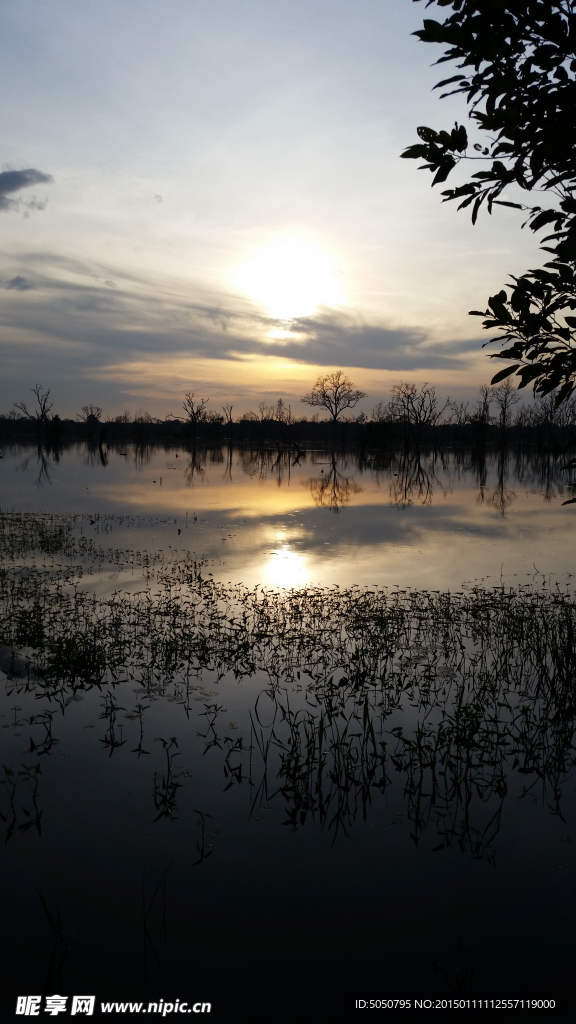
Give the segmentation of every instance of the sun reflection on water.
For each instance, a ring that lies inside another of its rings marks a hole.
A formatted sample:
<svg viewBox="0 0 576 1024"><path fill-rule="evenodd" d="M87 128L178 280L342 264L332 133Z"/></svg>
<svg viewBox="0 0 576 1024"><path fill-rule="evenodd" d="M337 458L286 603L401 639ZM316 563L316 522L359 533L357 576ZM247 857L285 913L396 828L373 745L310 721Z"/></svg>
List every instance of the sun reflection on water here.
<svg viewBox="0 0 576 1024"><path fill-rule="evenodd" d="M265 573L268 581L272 586L282 588L290 588L305 585L308 581L308 570L305 558L299 553L283 545L271 553L271 557L265 568Z"/></svg>

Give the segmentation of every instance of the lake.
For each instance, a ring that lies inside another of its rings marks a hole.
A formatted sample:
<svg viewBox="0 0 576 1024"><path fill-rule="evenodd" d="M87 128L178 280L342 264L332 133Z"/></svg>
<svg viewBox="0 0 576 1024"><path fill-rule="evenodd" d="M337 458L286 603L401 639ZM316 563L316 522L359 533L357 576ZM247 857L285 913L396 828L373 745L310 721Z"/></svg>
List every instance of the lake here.
<svg viewBox="0 0 576 1024"><path fill-rule="evenodd" d="M489 453L483 457L473 452L416 455L371 453L363 458L314 450L298 458L292 452L209 449L193 454L182 449L124 448L106 451L104 466L98 450L75 445L54 460L33 450L6 450L0 466L2 509L98 515L91 532L98 536L103 529L109 541L132 544L136 528L139 545L173 551L176 558L190 551L210 559L211 572L219 579L278 587L348 585L404 586L459 589L463 583L486 578L511 581L536 572L563 574L576 570L573 538L574 508L561 506L572 495L561 467L567 459L543 454Z"/></svg>
<svg viewBox="0 0 576 1024"><path fill-rule="evenodd" d="M576 997L573 926L575 850L574 701L574 506L563 458L536 452L352 452L117 447L102 450L79 445L52 454L26 447L5 447L0 464L0 662L3 784L0 793L4 911L2 966L6 1020L22 994L96 996L96 1009L107 1000L211 1006L211 1021L348 1021L358 1018L357 1000L405 1000L401 1020L421 1019L414 1000L452 1000L450 1020L470 1019L475 999L555 1000L530 1007L530 1020L572 1020ZM483 1021L502 1012L486 1004Z"/></svg>

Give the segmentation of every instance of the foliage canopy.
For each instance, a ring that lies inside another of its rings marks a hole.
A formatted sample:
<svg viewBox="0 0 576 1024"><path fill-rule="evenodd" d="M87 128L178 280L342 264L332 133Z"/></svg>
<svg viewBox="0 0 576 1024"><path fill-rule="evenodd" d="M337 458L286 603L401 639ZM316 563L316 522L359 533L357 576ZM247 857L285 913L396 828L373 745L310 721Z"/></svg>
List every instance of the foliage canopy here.
<svg viewBox="0 0 576 1024"><path fill-rule="evenodd" d="M492 384L516 373L521 388L530 384L541 396L556 391L558 405L576 388L576 316L570 315L576 304L576 0L428 0L426 5L452 9L444 22L427 19L416 35L421 41L442 44L446 49L438 64L456 60L459 73L439 82L435 88L449 88L443 95L463 94L467 99L471 123L485 135L471 146L465 126L457 124L449 131L418 127L420 143L410 146L401 156L425 160L423 167L434 173L433 185L445 182L456 166L464 160L485 161L488 166L471 174L467 183L443 191L444 201L458 200L460 209L471 207L474 224L482 205L491 213L495 204L514 207L529 213L526 222L532 230L550 229L541 248L553 257L542 267L512 278L512 285L489 298L487 311L470 313L484 317L483 327L503 332L504 349L491 355L515 362L494 376ZM543 206L519 201L522 192L541 193Z"/></svg>

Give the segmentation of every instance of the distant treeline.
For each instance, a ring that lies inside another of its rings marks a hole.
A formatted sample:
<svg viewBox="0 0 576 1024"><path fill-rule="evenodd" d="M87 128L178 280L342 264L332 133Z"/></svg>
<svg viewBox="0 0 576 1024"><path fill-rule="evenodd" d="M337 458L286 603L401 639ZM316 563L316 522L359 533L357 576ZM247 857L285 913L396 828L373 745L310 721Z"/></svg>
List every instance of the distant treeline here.
<svg viewBox="0 0 576 1024"><path fill-rule="evenodd" d="M25 402L17 403L9 413L0 415L0 443L14 439L31 442L41 440L49 444L81 440L99 446L119 442L144 443L171 439L180 443L288 446L298 448L313 445L333 445L353 448L424 445L532 444L563 447L576 443L576 396L556 408L554 393L520 404L518 392L507 381L496 387L481 386L476 403L439 400L432 385L397 384L388 403L378 402L371 413L324 418L317 413L310 418L295 416L290 406L280 398L274 405L260 404L257 412L249 411L233 417L233 405L223 405L220 411L208 408L208 400L195 401L193 393L187 393L183 407L186 415L157 418L142 410L133 415L128 411L116 416L107 416L99 406L84 406L75 419L63 418L53 411L49 390L33 388L36 404L29 409Z"/></svg>

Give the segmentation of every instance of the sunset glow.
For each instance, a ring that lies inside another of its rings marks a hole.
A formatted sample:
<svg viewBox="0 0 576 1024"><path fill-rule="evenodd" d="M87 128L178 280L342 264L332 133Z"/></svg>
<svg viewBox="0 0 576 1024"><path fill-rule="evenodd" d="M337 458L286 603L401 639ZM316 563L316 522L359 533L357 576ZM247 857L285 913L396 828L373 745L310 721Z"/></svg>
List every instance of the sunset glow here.
<svg viewBox="0 0 576 1024"><path fill-rule="evenodd" d="M179 414L185 391L202 389L214 414L224 401L234 406L234 417L282 397L295 410L318 376L342 368L368 396L366 413L401 380L433 383L441 394L474 402L478 385L491 375L478 324L467 315L519 263L531 267L538 244L529 232L510 233L503 217L472 227L467 216L449 216L423 176L399 157L414 139L415 125L437 117L436 70L423 63L414 34L420 23L420 5L407 0L337 5L249 0L246 18L244 5L172 0L168 5L61 0L49 5L10 0L2 6L0 48L9 89L0 99L7 132L3 167L13 169L0 196L3 243L0 259L1 411L6 412L38 382L48 389L59 417L75 417L83 404L96 403L108 417L143 410L156 417ZM452 97L453 117L464 119L466 108Z"/></svg>

